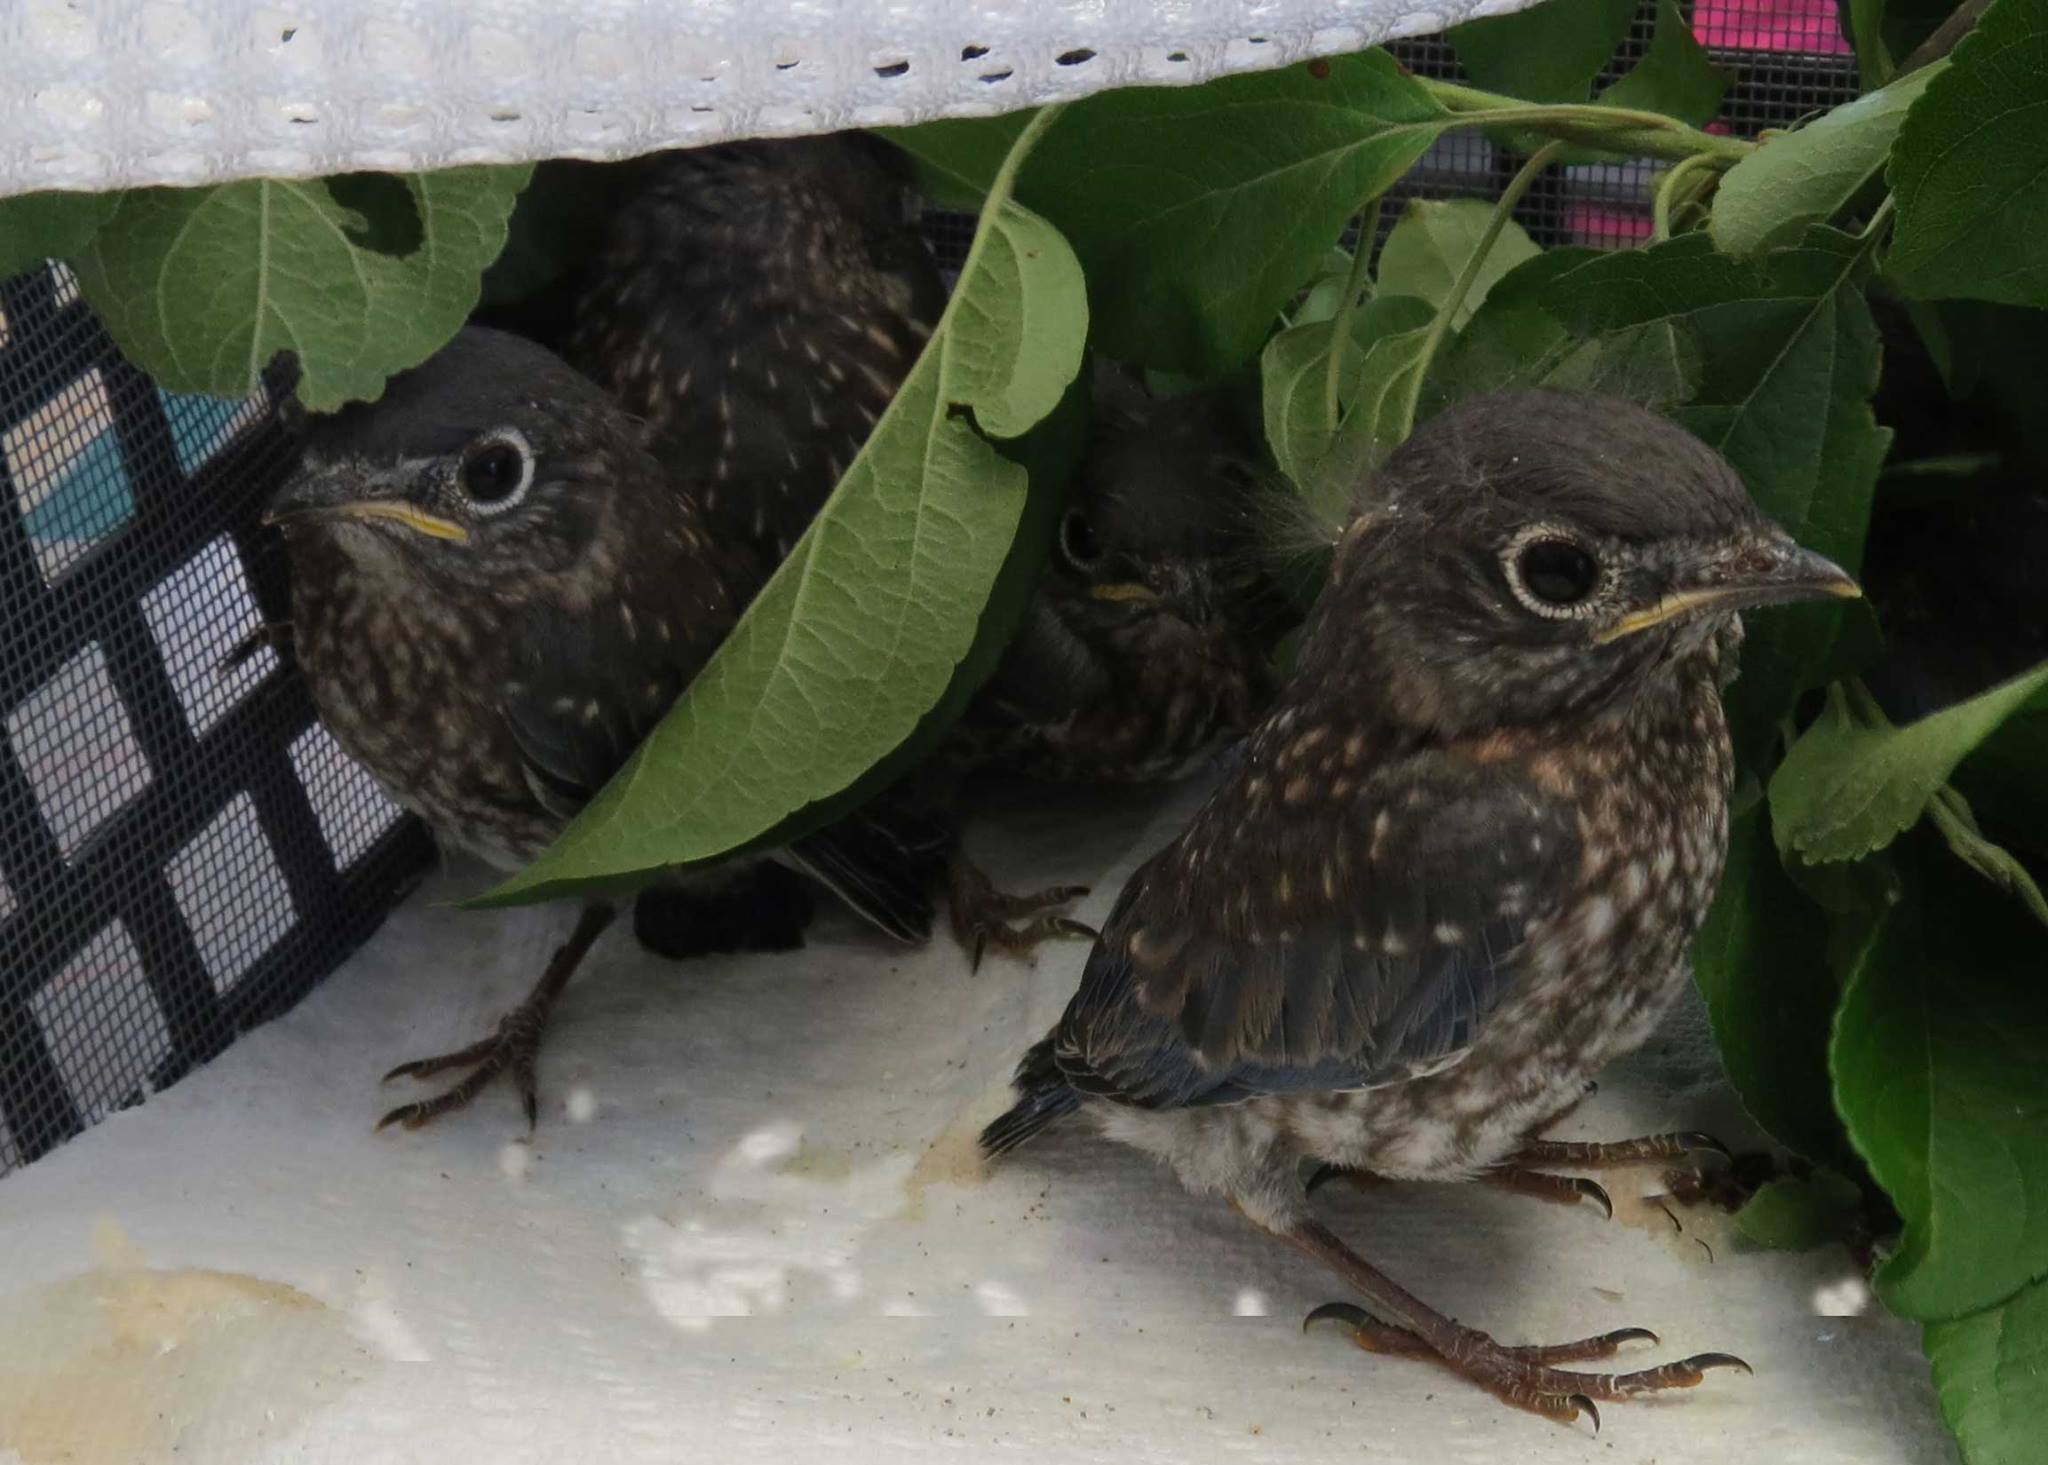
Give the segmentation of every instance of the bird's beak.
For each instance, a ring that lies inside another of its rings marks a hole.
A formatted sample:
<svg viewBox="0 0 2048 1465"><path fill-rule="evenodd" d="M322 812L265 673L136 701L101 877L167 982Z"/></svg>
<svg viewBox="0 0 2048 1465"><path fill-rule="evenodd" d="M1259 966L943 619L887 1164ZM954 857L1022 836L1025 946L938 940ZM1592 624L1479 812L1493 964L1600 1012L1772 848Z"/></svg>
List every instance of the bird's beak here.
<svg viewBox="0 0 2048 1465"><path fill-rule="evenodd" d="M1198 559L1156 565L1148 569L1143 580L1097 585L1090 588L1090 595L1097 600L1145 607L1164 606L1188 621L1198 623L1206 621L1213 612L1216 598L1214 580L1208 566Z"/></svg>
<svg viewBox="0 0 2048 1465"><path fill-rule="evenodd" d="M1148 586L1135 582L1093 585L1088 591L1092 598L1106 602L1146 604L1156 602L1161 598L1157 592Z"/></svg>
<svg viewBox="0 0 2048 1465"><path fill-rule="evenodd" d="M1716 550L1689 565L1679 584L1650 605L1630 613L1595 634L1594 641L1604 645L1688 614L1705 611L1726 612L1767 605L1834 598L1858 599L1862 592L1854 579L1830 560L1804 548L1785 535L1775 534L1765 537L1745 539Z"/></svg>
<svg viewBox="0 0 2048 1465"><path fill-rule="evenodd" d="M470 532L460 524L430 512L401 495L379 496L377 490L382 484L377 478L353 472L302 472L283 489L262 518L265 525L297 523L385 521L396 523L427 537L458 543L467 542Z"/></svg>

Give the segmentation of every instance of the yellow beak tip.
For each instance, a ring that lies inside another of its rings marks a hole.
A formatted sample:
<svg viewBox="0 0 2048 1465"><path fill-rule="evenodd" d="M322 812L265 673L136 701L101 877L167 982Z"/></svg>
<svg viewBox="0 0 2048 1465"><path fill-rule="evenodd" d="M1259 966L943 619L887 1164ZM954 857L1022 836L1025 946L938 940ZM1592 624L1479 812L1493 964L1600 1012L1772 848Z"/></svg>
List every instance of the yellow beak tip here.
<svg viewBox="0 0 2048 1465"><path fill-rule="evenodd" d="M1092 586L1089 592L1092 598L1110 602L1144 603L1159 600L1158 594L1146 586L1135 583L1119 583Z"/></svg>

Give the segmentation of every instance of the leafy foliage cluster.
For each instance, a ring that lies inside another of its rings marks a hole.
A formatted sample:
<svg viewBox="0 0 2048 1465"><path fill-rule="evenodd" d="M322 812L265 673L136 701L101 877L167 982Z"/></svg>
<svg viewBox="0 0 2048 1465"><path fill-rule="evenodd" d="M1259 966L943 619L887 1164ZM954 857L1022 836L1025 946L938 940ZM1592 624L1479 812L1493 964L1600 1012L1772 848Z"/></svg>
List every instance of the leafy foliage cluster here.
<svg viewBox="0 0 2048 1465"><path fill-rule="evenodd" d="M1466 393L1532 381L1613 390L1655 403L1729 457L1765 509L1804 542L1854 569L1884 497L1953 466L1898 460L1878 412L1885 366L1876 310L1906 323L1955 395L2036 403L2048 290L2048 0L1970 0L1950 25L1946 0L1843 0L1867 94L1755 144L1703 132L1727 84L1669 0L1644 59L1597 96L1592 85L1627 30L1635 0L1552 0L1532 10L1461 26L1450 37L1476 87L1417 79L1378 50L1187 89L1123 90L1043 111L900 130L936 198L979 210L979 230L951 304L923 357L816 525L664 726L559 844L498 896L525 900L715 854L783 831L900 766L970 689L1030 583L1071 442L1086 350L1146 371L1156 386L1227 379L1259 393L1274 462L1325 519L1341 515L1350 486L1423 418ZM1886 649L1869 613L1823 605L1758 618L1729 704L1742 768L1727 879L1698 951L1698 975L1731 1076L1759 1122L1816 1168L1761 1192L1742 1222L1763 1243L1806 1244L1878 1212L1897 1221L1875 1281L1886 1305L1921 1324L1946 1413L1973 1465L2033 1459L2048 1398L2048 909L2027 865L2048 856L2048 663L1905 726L1894 726L1860 679ZM530 169L474 168L424 175L251 182L100 197L40 195L0 203L0 275L51 255L66 260L121 347L169 388L241 395L277 350L298 354L302 400L317 409L369 394L444 341L477 304L483 271L515 235L498 274L546 278L514 216ZM1509 213L1541 166L1618 155L1662 161L1652 242L1625 253L1537 248ZM1412 202L1375 260L1331 245L1440 136L1471 127L1533 157L1500 202Z"/></svg>

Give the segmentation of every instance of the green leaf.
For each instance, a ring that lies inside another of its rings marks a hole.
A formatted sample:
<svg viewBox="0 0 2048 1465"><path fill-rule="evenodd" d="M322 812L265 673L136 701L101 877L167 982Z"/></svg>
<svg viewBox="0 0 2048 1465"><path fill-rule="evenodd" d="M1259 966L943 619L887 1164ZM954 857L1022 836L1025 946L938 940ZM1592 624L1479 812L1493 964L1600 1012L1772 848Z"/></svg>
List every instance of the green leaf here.
<svg viewBox="0 0 2048 1465"><path fill-rule="evenodd" d="M1802 895L1781 866L1761 800L1731 818L1728 860L1719 891L1695 947L1694 969L1725 1068L1747 1110L1775 1139L1818 1163L1853 1163L1831 1100L1827 1068L1830 1033L1839 991L1828 957L1828 928L1821 912Z"/></svg>
<svg viewBox="0 0 2048 1465"><path fill-rule="evenodd" d="M1274 336L1261 356L1262 400L1266 435L1277 465L1321 508L1322 465L1332 446L1343 410L1356 402L1370 355L1384 338L1427 327L1435 312L1425 302L1401 295L1381 295L1367 302L1349 315L1350 345L1339 367L1337 416L1331 414L1327 391L1328 358L1336 324L1328 320L1290 327Z"/></svg>
<svg viewBox="0 0 2048 1465"><path fill-rule="evenodd" d="M1335 316L1344 298L1346 284L1353 276L1354 256L1341 248L1334 247L1325 253L1308 281L1300 302L1292 310L1290 324L1299 325L1329 320ZM1372 288L1370 278L1361 282L1359 300L1369 298Z"/></svg>
<svg viewBox="0 0 2048 1465"><path fill-rule="evenodd" d="M1717 116L1722 98L1733 77L1715 65L1694 34L1690 22L1675 0L1659 0L1656 26L1652 41L1642 59L1626 74L1599 94L1595 101L1604 106L1662 113L1698 127Z"/></svg>
<svg viewBox="0 0 2048 1465"><path fill-rule="evenodd" d="M1540 377L1544 385L1622 397L1648 407L1669 411L1686 401L1694 391L1700 370L1699 351L1690 333L1670 321L1653 321L1611 332L1600 339L1576 342L1556 357Z"/></svg>
<svg viewBox="0 0 2048 1465"><path fill-rule="evenodd" d="M1924 1347L1931 1362L1944 1420L1957 1439L1965 1465L2040 1465L2042 1421L2048 1418L2048 1282L2037 1281L1998 1305L1958 1319L1929 1326L1924 1332Z"/></svg>
<svg viewBox="0 0 2048 1465"><path fill-rule="evenodd" d="M1735 1217L1738 1234L1756 1246L1784 1250L1803 1250L1847 1238L1860 1211L1863 1197L1855 1183L1832 1170L1822 1169L1805 1178L1777 1178L1762 1186Z"/></svg>
<svg viewBox="0 0 2048 1465"><path fill-rule="evenodd" d="M330 181L255 180L194 189L141 189L122 194L115 212L72 262L86 296L123 352L167 389L229 397L247 396L274 355L292 350L300 364L299 398L316 411L378 396L388 375L424 360L456 333L478 301L482 273L504 244L508 217L531 168L523 166L465 168L404 176L402 195L416 211L421 243L407 255L391 255L370 246L380 223L343 204Z"/></svg>
<svg viewBox="0 0 2048 1465"><path fill-rule="evenodd" d="M1417 297L1440 310L1452 293L1455 282L1488 229L1494 205L1480 200L1416 200L1409 202L1382 249L1378 265L1378 290L1385 295ZM1516 266L1541 253L1520 225L1509 220L1495 241L1450 325L1453 330L1462 330L1496 282Z"/></svg>
<svg viewBox="0 0 2048 1465"><path fill-rule="evenodd" d="M1319 75L1304 66L1220 78L1198 87L1133 88L1096 94L1072 104L1035 151L1018 184L1018 198L1052 222L1071 243L1086 271L1096 348L1129 363L1213 377L1256 355L1282 309L1360 205L1395 181L1446 125L1449 115L1382 51L1330 58ZM969 139L964 130L1005 125L1005 119L923 125L890 134L900 145L965 186L987 165L994 139Z"/></svg>
<svg viewBox="0 0 2048 1465"><path fill-rule="evenodd" d="M1087 322L1084 281L1072 252L1050 224L1008 199L1007 171L992 192L954 294L925 349L822 512L701 674L614 779L536 862L484 898L489 903L546 898L581 885L714 857L750 841L847 788L906 739L954 683L1026 508L1028 472L977 434L968 414L986 431L1015 437L1052 412L1079 371Z"/></svg>
<svg viewBox="0 0 2048 1465"><path fill-rule="evenodd" d="M1383 335L1374 340L1359 368L1355 387L1319 475L1322 481L1309 489L1312 504L1337 506L1335 517L1325 514L1326 522L1343 523L1352 493L1410 434L1414 425L1415 377L1425 369L1430 327L1426 321L1415 328Z"/></svg>
<svg viewBox="0 0 2048 1465"><path fill-rule="evenodd" d="M1637 10L1637 0L1552 0L1511 14L1471 21L1451 28L1445 34L1475 86L1534 102L1553 103L1582 102L1588 98L1593 80L1615 54Z"/></svg>
<svg viewBox="0 0 2048 1465"><path fill-rule="evenodd" d="M67 259L85 245L117 207L121 195L113 193L40 192L0 199L0 280L4 280L53 258Z"/></svg>
<svg viewBox="0 0 2048 1465"><path fill-rule="evenodd" d="M2040 929L2014 904L1920 836L1901 845L1907 892L1876 924L1849 977L1831 1052L1836 1102L1856 1146L1906 1222L1902 1244L1877 1273L1878 1288L1892 1310L1924 1322L1957 1318L1999 1302L2048 1274L2048 1023Z"/></svg>
<svg viewBox="0 0 2048 1465"><path fill-rule="evenodd" d="M1963 758L2048 683L2048 661L2027 673L1904 727L1868 726L1853 717L1841 698L1831 698L1828 709L1794 744L1770 781L1770 804L1794 848L1814 862L1852 859L1885 846L1914 823Z"/></svg>
<svg viewBox="0 0 2048 1465"><path fill-rule="evenodd" d="M1808 224L1829 222L1880 172L1909 107L1948 64L1944 59L1882 89L1835 108L1797 131L1774 135L1722 177L1715 196L1708 229L1718 248L1737 257L1759 254L1777 244L1795 240Z"/></svg>
<svg viewBox="0 0 2048 1465"><path fill-rule="evenodd" d="M1868 405L1878 374L1878 337L1857 284L1865 270L1863 245L1838 231L1815 227L1796 245L1751 264L1720 255L1701 233L1626 252L1551 251L1500 281L1467 333L1480 332L1493 311L1541 310L1577 338L1607 342L1651 324L1668 324L1691 341L1698 362L1696 391L1676 417L1734 464L1762 508L1796 538L1853 571L1860 561L1871 492L1889 440ZM1798 693L1821 682L1841 618L1835 606L1801 606L1751 616L1740 675L1729 696L1731 722L1745 766L1757 766Z"/></svg>
<svg viewBox="0 0 2048 1465"><path fill-rule="evenodd" d="M913 160L925 192L942 207L976 213L1014 144L1036 113L1026 109L988 118L940 119L908 127L880 128L878 132L905 150Z"/></svg>
<svg viewBox="0 0 2048 1465"><path fill-rule="evenodd" d="M482 298L488 305L514 302L534 295L600 250L616 208L634 181L631 167L558 158L536 164L508 222L506 245L483 275Z"/></svg>
<svg viewBox="0 0 2048 1465"><path fill-rule="evenodd" d="M1898 218L1886 267L1886 277L1907 292L1928 297L1968 297L2021 305L2048 306L2048 184L2048 0L1996 0L1908 113L1891 153L1888 179L1897 201Z"/></svg>

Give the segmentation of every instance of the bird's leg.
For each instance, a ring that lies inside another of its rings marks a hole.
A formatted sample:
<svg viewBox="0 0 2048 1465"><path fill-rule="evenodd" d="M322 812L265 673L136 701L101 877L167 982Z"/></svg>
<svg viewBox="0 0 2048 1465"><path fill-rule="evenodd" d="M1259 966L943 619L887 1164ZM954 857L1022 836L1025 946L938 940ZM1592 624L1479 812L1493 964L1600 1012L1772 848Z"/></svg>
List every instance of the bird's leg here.
<svg viewBox="0 0 2048 1465"><path fill-rule="evenodd" d="M467 1068L470 1072L451 1088L428 1099L393 1108L377 1124L379 1130L396 1123L413 1130L444 1114L468 1105L500 1072L508 1075L519 1093L531 1130L538 1120L535 1062L551 1009L583 957L615 917L615 907L601 901L587 904L567 941L554 952L543 974L524 1001L500 1018L495 1034L456 1052L400 1064L385 1075L384 1082L401 1076L424 1078L449 1070Z"/></svg>
<svg viewBox="0 0 2048 1465"><path fill-rule="evenodd" d="M1315 1309L1304 1323L1333 1318L1345 1323L1355 1343L1369 1350L1425 1356L1496 1395L1506 1403L1567 1424L1588 1413L1598 1428L1597 1401L1627 1400L1656 1391L1697 1385L1712 1367L1750 1369L1745 1362L1726 1353L1704 1353L1646 1369L1617 1374L1563 1370L1555 1364L1610 1358L1625 1342L1656 1339L1647 1330L1627 1328L1557 1345L1507 1346L1432 1309L1352 1251L1339 1237L1313 1218L1304 1218L1275 1234L1330 1268L1364 1300L1363 1309L1342 1303Z"/></svg>
<svg viewBox="0 0 2048 1465"><path fill-rule="evenodd" d="M1050 911L1087 894L1086 886L1056 886L1029 893L1013 894L999 890L963 850L955 849L949 862L948 873L950 922L956 942L971 954L973 968L977 971L986 948L992 944L1012 954L1027 954L1045 940L1061 937L1096 938L1093 927Z"/></svg>

